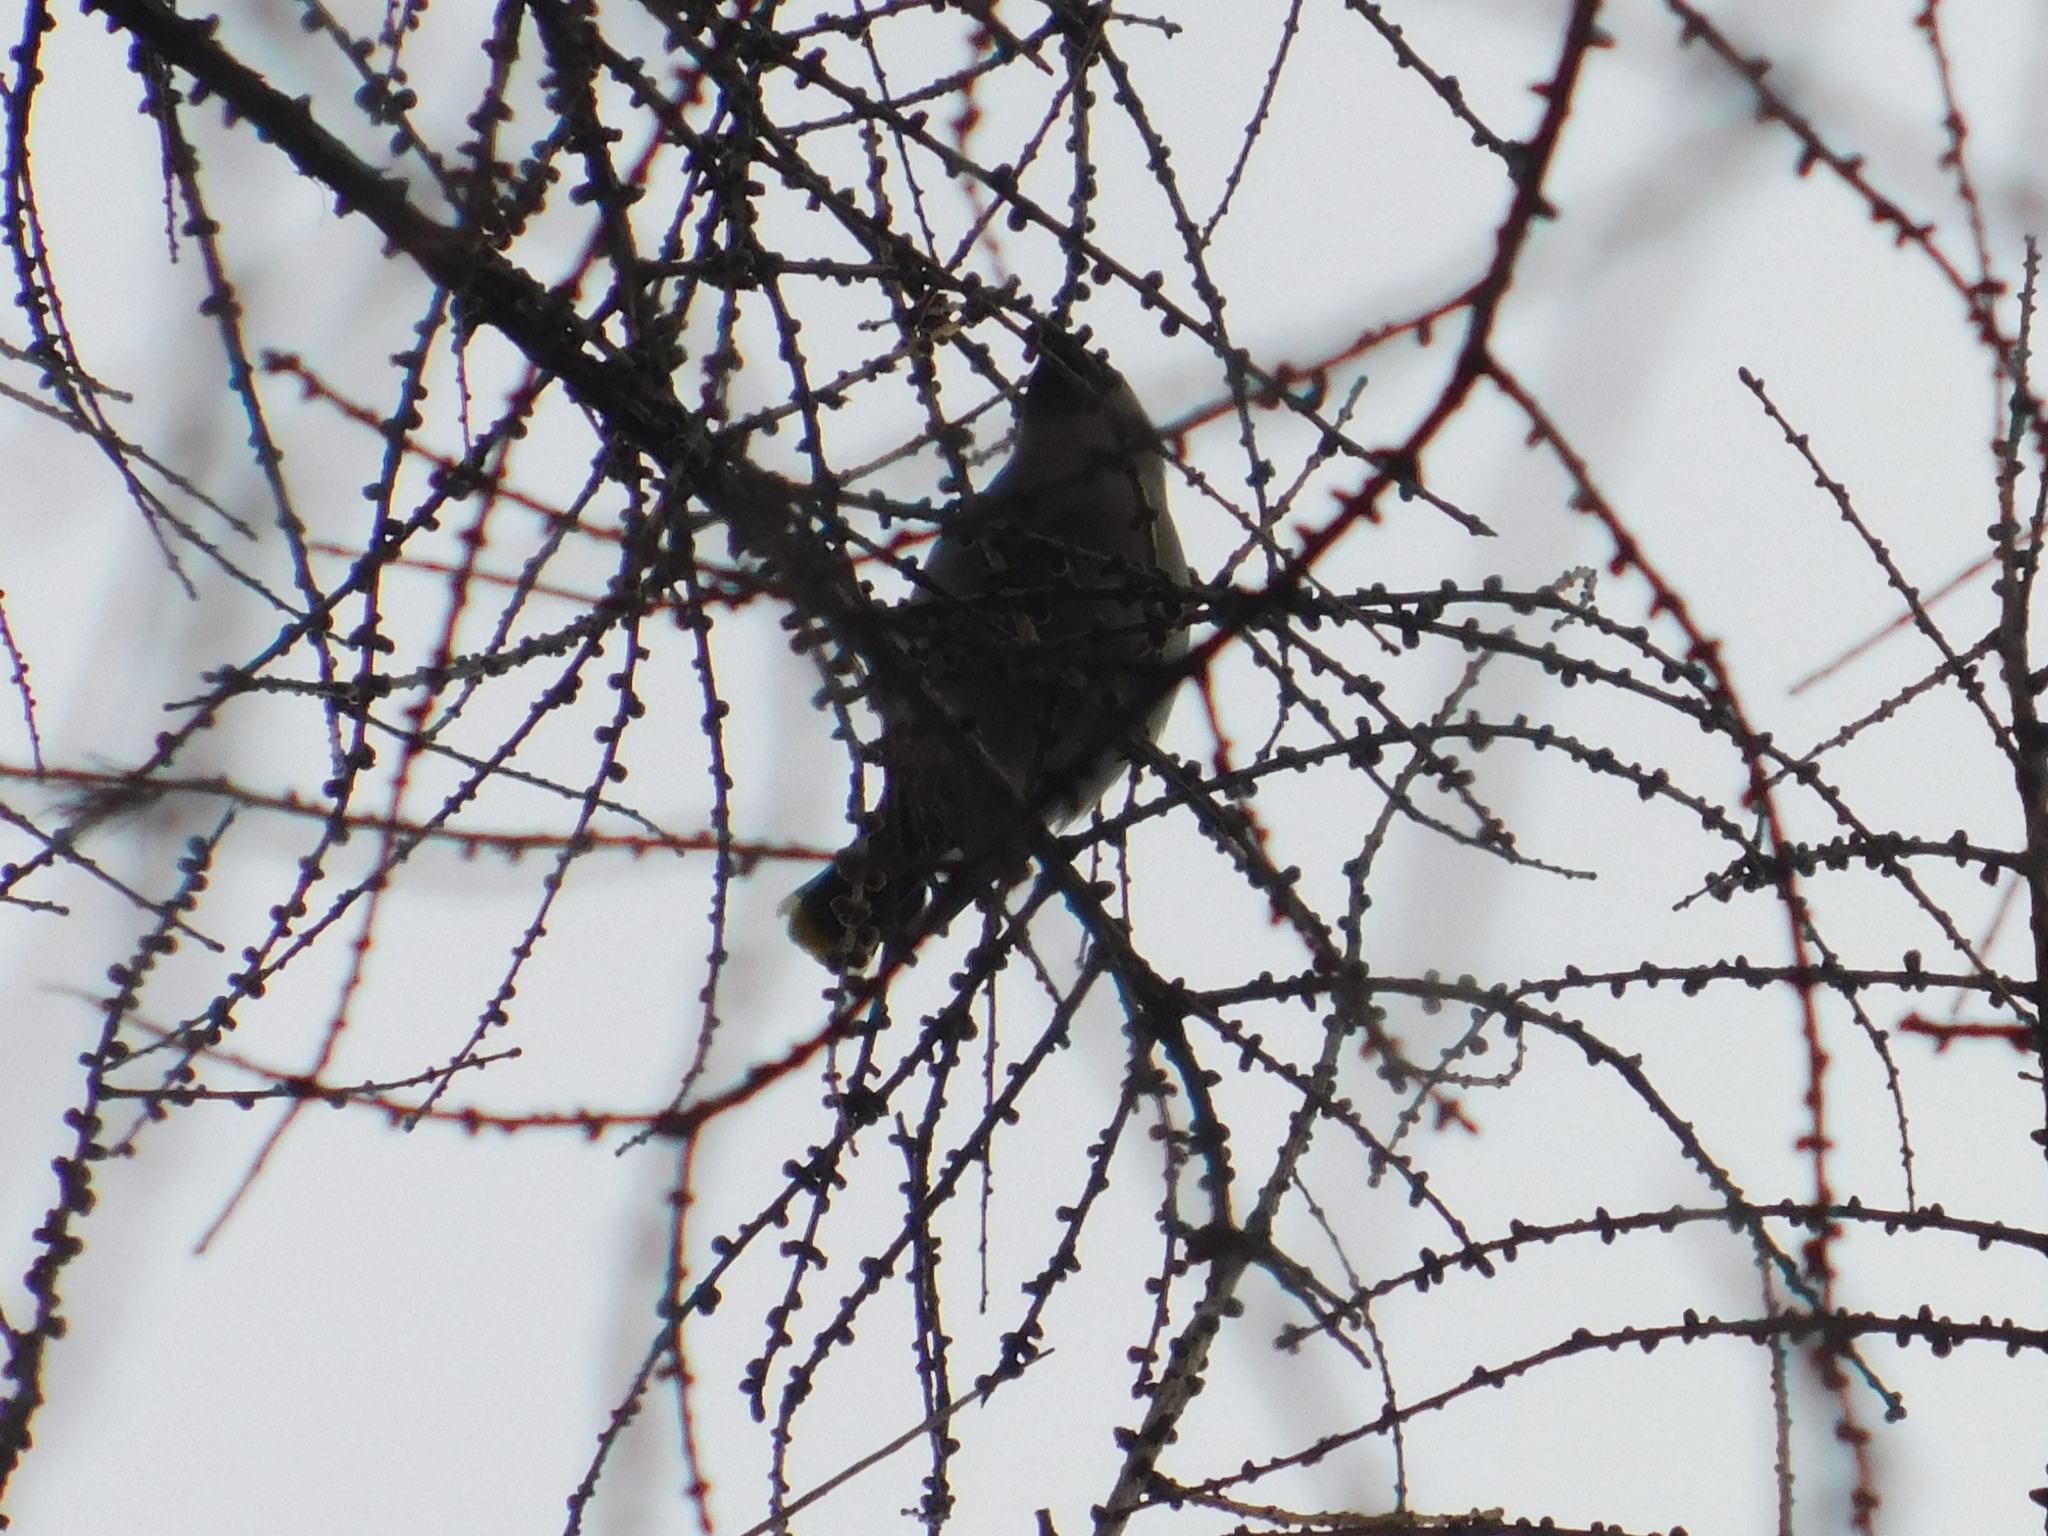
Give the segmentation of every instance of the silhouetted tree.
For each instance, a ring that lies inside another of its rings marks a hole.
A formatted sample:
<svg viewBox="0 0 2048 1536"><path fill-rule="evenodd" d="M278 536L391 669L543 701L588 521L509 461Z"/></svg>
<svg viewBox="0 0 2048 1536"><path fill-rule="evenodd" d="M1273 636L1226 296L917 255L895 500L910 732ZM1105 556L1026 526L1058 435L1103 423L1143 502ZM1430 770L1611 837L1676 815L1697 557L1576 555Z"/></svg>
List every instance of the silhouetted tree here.
<svg viewBox="0 0 2048 1536"><path fill-rule="evenodd" d="M606 1419L549 1399L547 1434L588 1465L567 1496L571 1531L650 1480L730 1530L877 1529L899 1509L934 1530L1335 1532L1560 1528L1875 1526L1893 1486L1971 1488L1971 1523L2013 1529L2044 1451L2038 1409L2048 804L2033 598L2048 449L2028 352L2037 276L2019 170L1982 195L1938 2L1914 22L1938 108L1890 120L1900 171L1866 164L1810 93L1695 6L1402 7L1306 0L1141 12L1071 0L410 4L352 11L311 0L183 14L162 0L87 0L110 38L28 0L6 79L10 543L0 562L17 719L5 742L11 1157L25 1283L4 1293L0 1481L58 1457L67 1287L95 1266L93 1205L182 1124L272 1114L203 1247L317 1108L613 1147L596 1174L663 1164L659 1261L620 1278L639 1348ZM837 977L785 941L775 906L880 793L877 697L960 738L921 682L900 609L936 522L1001 464L1029 360L1054 335L1105 353L1158 419L1192 579L1160 604L1189 638L1173 724L1082 825L1009 797L1029 870L943 872L917 941ZM1982 392L1953 506L1900 506L1828 443L1853 402L1714 374L1748 414L1697 424L1697 463L1738 464L1753 503L1627 465L1639 379L1573 380L1618 346L1569 295L1737 214L1716 177L1760 148L1833 261L1864 261L1845 204L1946 317L1948 354L1902 313L1859 311L1895 371L1893 432L1950 433L1966 380ZM394 1309L465 1306L521 1274L455 1279L393 1232ZM1829 646L1897 618L1877 691L1782 686ZM403 1393L444 1364L365 1339L358 1391ZM1614 227L1576 239L1572 193L1626 164ZM421 1183L461 1181L426 1130L396 1144ZM81 1055L56 1026L84 996L99 1023ZM458 1486L492 1473L437 1445L421 1452ZM216 1476L197 1423L180 1478ZM539 1184L510 1226L574 1197ZM356 1343L342 1313L294 1333Z"/></svg>

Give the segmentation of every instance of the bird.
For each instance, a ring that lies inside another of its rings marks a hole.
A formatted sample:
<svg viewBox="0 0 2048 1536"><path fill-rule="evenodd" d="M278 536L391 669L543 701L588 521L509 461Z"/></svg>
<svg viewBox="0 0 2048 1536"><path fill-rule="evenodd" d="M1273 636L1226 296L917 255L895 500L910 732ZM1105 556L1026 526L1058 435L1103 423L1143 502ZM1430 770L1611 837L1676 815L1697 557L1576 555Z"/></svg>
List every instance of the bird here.
<svg viewBox="0 0 2048 1536"><path fill-rule="evenodd" d="M913 940L939 881L953 894L947 919L981 891L1021 876L1029 851L1018 808L1057 829L1090 809L1123 769L1132 739L1155 742L1173 706L1173 667L1189 648L1181 610L1189 569L1167 506L1165 460L1157 430L1130 385L1103 356L1065 333L1048 333L1020 395L1012 455L982 492L966 495L947 512L909 598L888 610L887 632L907 693L869 682L881 726L882 794L859 835L782 904L792 940L837 972L863 971L879 948Z"/></svg>

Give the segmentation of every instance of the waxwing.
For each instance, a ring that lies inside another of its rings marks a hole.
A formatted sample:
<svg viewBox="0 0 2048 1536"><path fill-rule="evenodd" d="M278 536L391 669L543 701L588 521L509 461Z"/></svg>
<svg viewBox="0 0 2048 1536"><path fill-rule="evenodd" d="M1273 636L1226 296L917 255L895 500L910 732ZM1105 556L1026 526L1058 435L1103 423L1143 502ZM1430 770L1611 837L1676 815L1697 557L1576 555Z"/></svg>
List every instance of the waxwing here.
<svg viewBox="0 0 2048 1536"><path fill-rule="evenodd" d="M1021 877L1028 853L1021 815L1057 828L1087 811L1123 770L1132 738L1155 741L1173 705L1173 667L1189 644L1179 608L1188 568L1166 502L1165 462L1156 430L1131 388L1109 364L1066 336L1048 336L1022 393L1013 454L987 487L949 509L910 598L890 611L890 640L916 695L900 698L870 679L882 727L883 792L861 835L783 904L794 941L836 970L860 970L880 947L914 938L939 883L955 898L927 926L940 926L983 889Z"/></svg>

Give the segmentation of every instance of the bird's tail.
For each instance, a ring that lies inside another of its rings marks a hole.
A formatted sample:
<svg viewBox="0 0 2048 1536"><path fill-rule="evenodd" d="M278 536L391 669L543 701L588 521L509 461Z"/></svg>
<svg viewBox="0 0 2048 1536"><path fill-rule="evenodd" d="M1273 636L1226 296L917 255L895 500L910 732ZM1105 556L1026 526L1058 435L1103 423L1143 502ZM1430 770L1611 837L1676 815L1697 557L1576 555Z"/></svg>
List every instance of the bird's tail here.
<svg viewBox="0 0 2048 1536"><path fill-rule="evenodd" d="M929 880L912 877L903 860L883 858L873 839L862 838L836 856L832 863L786 898L780 909L794 942L835 971L863 970L881 945L908 936L929 901Z"/></svg>

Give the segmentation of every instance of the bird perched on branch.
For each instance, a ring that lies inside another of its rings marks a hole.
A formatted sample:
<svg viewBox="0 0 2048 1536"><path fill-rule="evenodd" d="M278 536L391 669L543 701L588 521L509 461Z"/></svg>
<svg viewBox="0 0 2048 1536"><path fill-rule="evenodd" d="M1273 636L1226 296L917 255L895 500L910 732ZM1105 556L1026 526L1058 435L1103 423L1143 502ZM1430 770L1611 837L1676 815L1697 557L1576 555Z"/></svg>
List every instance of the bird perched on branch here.
<svg viewBox="0 0 2048 1536"><path fill-rule="evenodd" d="M1028 821L1060 826L1089 809L1121 771L1132 739L1155 740L1172 706L1172 666L1188 649L1179 614L1187 563L1166 506L1164 458L1156 430L1130 387L1109 364L1066 336L1048 335L1022 394L1013 455L982 493L968 496L947 514L911 597L888 613L894 667L871 670L871 694L882 720L883 793L857 839L783 904L794 941L836 970L863 969L878 947L910 940L941 880L950 894L946 919L991 885L1018 876L1028 855Z"/></svg>

